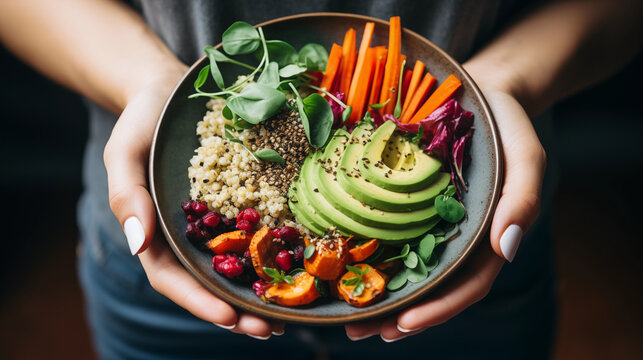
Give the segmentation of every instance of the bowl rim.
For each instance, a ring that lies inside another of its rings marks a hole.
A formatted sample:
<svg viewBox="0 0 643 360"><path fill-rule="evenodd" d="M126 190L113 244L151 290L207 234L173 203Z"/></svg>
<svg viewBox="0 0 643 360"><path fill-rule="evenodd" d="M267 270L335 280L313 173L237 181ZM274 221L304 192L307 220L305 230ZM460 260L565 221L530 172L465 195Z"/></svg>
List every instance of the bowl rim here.
<svg viewBox="0 0 643 360"><path fill-rule="evenodd" d="M456 259L430 282L422 286L405 297L382 307L353 314L339 315L325 315L321 316L303 313L299 314L275 311L267 307L254 305L244 301L219 288L200 276L198 271L180 249L172 238L162 215L157 198L154 170L154 164L159 132L167 111L180 86L184 83L186 79L208 56L204 55L193 63L177 83L166 101L162 111L157 122L150 150L148 169L149 176L150 192L157 214L157 220L170 247L183 266L205 287L222 300L238 308L261 317L284 321L291 323L313 325L336 325L378 318L406 308L422 299L432 290L443 283L446 279L458 270L482 240L487 237L488 232L500 195L504 175L503 152L495 119L482 92L473 79L458 61L432 42L421 35L406 28L402 28L403 32L416 38L435 50L452 65L459 70L471 85L476 98L479 100L483 115L489 125L492 143L495 154L494 174L490 205L484 213L482 220L473 237L466 245ZM360 14L329 12L317 12L315 13L303 13L276 18L254 25L255 28L295 19L314 17L340 17L378 23L389 27L389 22L385 20ZM215 48L222 47L220 42Z"/></svg>

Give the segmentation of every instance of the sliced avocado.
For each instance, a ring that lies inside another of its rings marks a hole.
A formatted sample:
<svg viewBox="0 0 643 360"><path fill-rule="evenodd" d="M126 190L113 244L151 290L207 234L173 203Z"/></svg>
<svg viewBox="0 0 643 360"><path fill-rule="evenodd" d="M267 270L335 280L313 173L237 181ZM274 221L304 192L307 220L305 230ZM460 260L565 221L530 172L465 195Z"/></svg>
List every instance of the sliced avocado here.
<svg viewBox="0 0 643 360"><path fill-rule="evenodd" d="M387 121L378 128L373 134L370 142L367 143L361 153L359 162L359 168L363 176L367 178L373 183L383 188L394 191L401 192L417 191L426 187L433 181L433 177L437 174L442 165L439 161L423 153L415 144L411 144L412 152L415 160L415 164L412 168L405 171L393 170L382 161L382 155L388 143L396 128L396 124L391 121ZM368 163L365 159L371 160Z"/></svg>
<svg viewBox="0 0 643 360"><path fill-rule="evenodd" d="M428 223L433 217L437 216L437 212L432 205L424 208L412 211L394 212L381 210L363 203L344 190L338 182L334 174L337 174L338 162L346 144L350 138L350 134L343 130L338 130L329 142L323 155L311 165L317 167L316 174L318 178L319 190L332 206L359 223L371 226L393 229L405 229L410 226Z"/></svg>
<svg viewBox="0 0 643 360"><path fill-rule="evenodd" d="M372 125L363 122L353 130L351 139L348 143L339 163L339 168L337 176L338 182L343 189L358 200L366 204L382 210L393 211L408 211L426 208L434 203L434 198L446 188L451 180L448 173L439 173L431 184L425 188L414 192L395 192L379 187L362 176L358 177L353 176L361 153L373 129Z"/></svg>
<svg viewBox="0 0 643 360"><path fill-rule="evenodd" d="M324 220L310 211L313 210L308 201L304 194L300 194L301 180L293 182L288 192L288 204L291 211L300 223L307 228L318 235L322 235L326 229L331 225Z"/></svg>
<svg viewBox="0 0 643 360"><path fill-rule="evenodd" d="M412 156L405 156L411 153L411 148L409 142L404 142L404 147L400 149L400 151L395 153L395 156L398 156L396 160L397 160L392 168L394 170L400 170L403 168L405 169L401 171L406 171L406 169L410 169L413 165L413 160ZM405 164L409 163L410 158L410 166L405 167Z"/></svg>
<svg viewBox="0 0 643 360"><path fill-rule="evenodd" d="M355 235L361 238L377 238L386 243L397 243L416 238L425 233L432 228L440 221L440 217L434 217L427 223L419 225L410 226L404 229L389 229L365 225L354 220L337 209L331 204L319 190L320 186L319 181L314 163L320 159L320 153L316 153L311 157L307 158L302 165L301 174L302 181L299 185L298 191L301 199L303 194L307 199L311 207L308 213L323 218L329 223L335 226L340 232Z"/></svg>

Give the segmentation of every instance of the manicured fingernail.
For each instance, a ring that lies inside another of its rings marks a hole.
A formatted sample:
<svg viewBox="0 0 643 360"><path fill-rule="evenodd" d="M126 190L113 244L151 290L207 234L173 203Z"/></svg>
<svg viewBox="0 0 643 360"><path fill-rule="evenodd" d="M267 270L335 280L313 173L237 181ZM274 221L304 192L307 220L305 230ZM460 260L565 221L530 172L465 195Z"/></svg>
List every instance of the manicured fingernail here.
<svg viewBox="0 0 643 360"><path fill-rule="evenodd" d="M127 219L124 223L123 227L126 238L132 255L136 255L141 248L145 240L145 233L143 227L141 223L136 217L132 216Z"/></svg>
<svg viewBox="0 0 643 360"><path fill-rule="evenodd" d="M382 335L380 335L381 339L385 342L387 343L391 343L399 340L404 338L405 336L394 339L388 339L386 338Z"/></svg>
<svg viewBox="0 0 643 360"><path fill-rule="evenodd" d="M402 327L401 327L398 323L397 328L400 332L407 333L412 332L418 330L419 330L419 328L417 329L410 329L412 330L406 329Z"/></svg>
<svg viewBox="0 0 643 360"><path fill-rule="evenodd" d="M273 331L272 334L276 336L280 336L284 334L285 332L286 331L282 330L278 332L277 331Z"/></svg>
<svg viewBox="0 0 643 360"><path fill-rule="evenodd" d="M352 336L347 333L347 337L351 340L354 341L358 341L363 340L372 336L374 335L372 334L368 334L360 336Z"/></svg>
<svg viewBox="0 0 643 360"><path fill-rule="evenodd" d="M236 324L230 325L231 326L226 326L221 324L213 323L215 325L221 328L228 330L234 329L236 326Z"/></svg>
<svg viewBox="0 0 643 360"><path fill-rule="evenodd" d="M271 336L272 335L268 335L264 337L263 337L256 335L246 334L249 336L255 339L262 340L266 340L270 338Z"/></svg>
<svg viewBox="0 0 643 360"><path fill-rule="evenodd" d="M500 248L503 255L507 261L512 262L515 256L519 246L523 233L522 229L518 225L512 224L507 228L503 234L500 239Z"/></svg>

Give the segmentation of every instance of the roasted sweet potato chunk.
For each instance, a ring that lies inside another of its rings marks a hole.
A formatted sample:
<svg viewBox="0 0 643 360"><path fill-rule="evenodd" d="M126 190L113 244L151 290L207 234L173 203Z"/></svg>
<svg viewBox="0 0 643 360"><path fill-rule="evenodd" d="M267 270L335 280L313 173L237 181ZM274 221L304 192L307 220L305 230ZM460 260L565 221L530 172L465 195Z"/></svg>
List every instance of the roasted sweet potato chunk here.
<svg viewBox="0 0 643 360"><path fill-rule="evenodd" d="M284 306L296 306L309 304L320 296L315 286L315 277L307 273L302 271L293 276L294 281L294 285L291 285L285 282L280 282L269 287L264 294L266 300Z"/></svg>
<svg viewBox="0 0 643 360"><path fill-rule="evenodd" d="M221 234L206 243L206 246L212 250L215 254L220 255L230 252L241 254L247 250L253 236L253 234L242 230L239 230Z"/></svg>
<svg viewBox="0 0 643 360"><path fill-rule="evenodd" d="M249 248L254 269L259 277L267 281L271 281L273 279L263 271L263 267L274 268L278 268L275 260L277 253L282 250L284 246L282 241L274 238L268 226L265 226L254 234L248 248Z"/></svg>
<svg viewBox="0 0 643 360"><path fill-rule="evenodd" d="M373 254L379 248L379 242L376 238L371 240L366 242L358 246L350 248L349 253L349 263L354 263L363 261Z"/></svg>
<svg viewBox="0 0 643 360"><path fill-rule="evenodd" d="M369 270L361 275L361 281L364 285L362 293L355 296L354 290L358 284L347 285L344 282L360 276L350 271L346 272L340 279L337 285L338 293L351 305L357 307L363 307L368 306L375 302L384 294L386 283L385 278L374 268L366 264L358 264L353 265L363 271L367 269Z"/></svg>
<svg viewBox="0 0 643 360"><path fill-rule="evenodd" d="M345 269L345 265L348 258L348 252L346 240L342 238L337 238L333 239L318 239L314 245L316 246L314 254L309 258L304 260L304 266L308 273L323 280L333 280L339 278ZM306 238L306 247L312 244L308 238Z"/></svg>

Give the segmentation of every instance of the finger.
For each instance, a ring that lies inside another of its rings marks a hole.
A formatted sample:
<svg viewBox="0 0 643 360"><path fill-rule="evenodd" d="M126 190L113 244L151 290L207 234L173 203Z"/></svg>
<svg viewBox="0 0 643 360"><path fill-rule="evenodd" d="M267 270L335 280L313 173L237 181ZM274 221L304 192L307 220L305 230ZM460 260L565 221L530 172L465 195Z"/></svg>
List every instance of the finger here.
<svg viewBox="0 0 643 360"><path fill-rule="evenodd" d="M260 340L265 340L269 339L272 334L272 327L271 323L263 319L251 314L245 313L240 314L235 328L230 331L241 334L245 334L253 338Z"/></svg>
<svg viewBox="0 0 643 360"><path fill-rule="evenodd" d="M404 329L400 330L396 318L391 318L382 324L380 332L380 335L383 341L390 343L391 342L397 341L409 336L415 335L424 331L426 327L410 331Z"/></svg>
<svg viewBox="0 0 643 360"><path fill-rule="evenodd" d="M402 312L397 318L397 326L404 332L418 331L425 328L441 324L455 316L468 307L486 296L503 264L504 260L495 255L489 244L485 242L479 248L455 279L429 299ZM389 331L387 326L387 336Z"/></svg>
<svg viewBox="0 0 643 360"><path fill-rule="evenodd" d="M105 148L104 155L104 160L108 176L109 199L111 209L123 227L132 254L137 254L146 249L154 235L156 223L154 206L151 198L147 190L147 169L148 157L153 131L160 112L152 109L161 109L164 101L164 97L146 93L134 98L123 112L120 117Z"/></svg>
<svg viewBox="0 0 643 360"><path fill-rule="evenodd" d="M163 241L154 241L147 250L138 256L151 284L154 289L197 317L204 320L228 329L234 326L237 322L237 315L235 309L215 296L206 289L178 263L174 255Z"/></svg>
<svg viewBox="0 0 643 360"><path fill-rule="evenodd" d="M273 321L272 324L272 335L280 336L284 334L285 332L285 323L283 322L277 321Z"/></svg>
<svg viewBox="0 0 643 360"><path fill-rule="evenodd" d="M380 329L382 321L381 319L364 322L354 323L345 325L347 337L353 341L359 341L380 333Z"/></svg>
<svg viewBox="0 0 643 360"><path fill-rule="evenodd" d="M493 249L500 256L509 261L513 260L523 234L534 222L539 214L541 189L546 163L545 153L529 118L518 102L511 96L501 93L490 93L487 99L496 119L503 145L505 164L504 182L501 196L493 220L490 232L490 238Z"/></svg>

